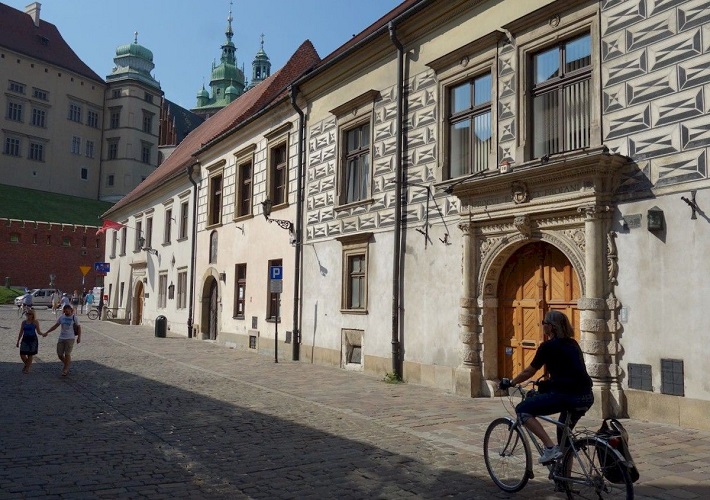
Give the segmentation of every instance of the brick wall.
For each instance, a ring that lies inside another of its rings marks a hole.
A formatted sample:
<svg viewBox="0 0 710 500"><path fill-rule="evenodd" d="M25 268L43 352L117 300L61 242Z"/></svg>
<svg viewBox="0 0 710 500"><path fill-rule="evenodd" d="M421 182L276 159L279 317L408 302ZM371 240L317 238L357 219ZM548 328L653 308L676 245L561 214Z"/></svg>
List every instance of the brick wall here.
<svg viewBox="0 0 710 500"><path fill-rule="evenodd" d="M0 285L4 286L8 277L12 286L26 286L30 288L49 288L50 274L56 275L55 286L63 291L71 292L75 289L82 289L82 278L86 289L101 284L102 277L96 275L93 269L94 263L103 261L105 248L105 234L96 235L97 227L55 223L28 221L0 218ZM79 266L91 266L90 270L84 279Z"/></svg>

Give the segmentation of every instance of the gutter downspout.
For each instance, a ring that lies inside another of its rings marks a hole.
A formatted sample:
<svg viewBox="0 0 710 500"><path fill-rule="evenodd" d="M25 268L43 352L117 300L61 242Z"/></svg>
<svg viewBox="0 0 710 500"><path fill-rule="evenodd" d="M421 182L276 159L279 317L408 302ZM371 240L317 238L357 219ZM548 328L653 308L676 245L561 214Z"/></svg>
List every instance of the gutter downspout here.
<svg viewBox="0 0 710 500"><path fill-rule="evenodd" d="M304 137L305 117L304 113L298 106L296 102L298 91L298 87L292 86L290 95L292 106L299 116L298 137L298 152L297 179L296 188L297 192L296 213L295 236L295 246L294 285L293 308L292 361L298 361L300 357L300 346L301 338L300 333L301 303L300 299L301 277L302 243L302 214L303 208L302 195L303 161L304 149L303 145Z"/></svg>
<svg viewBox="0 0 710 500"><path fill-rule="evenodd" d="M394 23L390 21L388 25L390 39L397 49L397 97L396 120L396 155L395 162L396 174L395 197L396 201L395 208L395 221L393 251L392 311L392 329L391 333L392 353L392 370L397 380L402 380L402 371L401 348L399 337L400 323L400 300L401 250L402 186L402 135L403 67L403 47L396 36Z"/></svg>
<svg viewBox="0 0 710 500"><path fill-rule="evenodd" d="M196 237L197 207L197 202L198 188L197 184L193 178L194 164L192 164L187 167L186 172L190 181L193 186L193 209L191 257L190 275L189 304L188 317L187 321L188 333L188 338L193 338L193 315L195 272L196 250Z"/></svg>

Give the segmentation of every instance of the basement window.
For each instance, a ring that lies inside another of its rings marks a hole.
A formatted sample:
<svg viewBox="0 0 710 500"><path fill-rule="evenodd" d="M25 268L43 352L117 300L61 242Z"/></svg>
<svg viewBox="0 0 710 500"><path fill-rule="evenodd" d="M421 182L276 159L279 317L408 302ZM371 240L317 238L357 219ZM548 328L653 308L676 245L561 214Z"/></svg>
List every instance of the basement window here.
<svg viewBox="0 0 710 500"><path fill-rule="evenodd" d="M684 396L684 369L683 360L665 359L661 359L661 393L666 394L680 396Z"/></svg>

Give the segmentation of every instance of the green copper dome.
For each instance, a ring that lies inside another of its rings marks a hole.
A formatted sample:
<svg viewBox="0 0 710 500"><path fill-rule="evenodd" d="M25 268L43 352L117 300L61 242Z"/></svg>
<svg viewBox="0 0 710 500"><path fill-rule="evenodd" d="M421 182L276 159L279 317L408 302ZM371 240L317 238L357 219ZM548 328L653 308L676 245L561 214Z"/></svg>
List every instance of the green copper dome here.
<svg viewBox="0 0 710 500"><path fill-rule="evenodd" d="M152 51L141 45L136 42L130 44L119 46L116 50L116 57L129 56L139 57L148 61L153 62L153 55Z"/></svg>
<svg viewBox="0 0 710 500"><path fill-rule="evenodd" d="M209 99L209 93L204 87L199 91L197 93L197 98L204 97Z"/></svg>

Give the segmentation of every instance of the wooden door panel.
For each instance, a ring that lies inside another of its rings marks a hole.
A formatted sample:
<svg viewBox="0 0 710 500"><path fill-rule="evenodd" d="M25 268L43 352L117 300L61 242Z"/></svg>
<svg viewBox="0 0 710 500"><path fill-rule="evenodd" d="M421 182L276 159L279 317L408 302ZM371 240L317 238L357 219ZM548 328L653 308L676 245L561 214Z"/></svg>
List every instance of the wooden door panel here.
<svg viewBox="0 0 710 500"><path fill-rule="evenodd" d="M559 310L567 315L575 329L575 337L579 338L579 312L577 308L577 301L580 295L580 287L572 265L561 251L545 243L540 242L527 245L518 250L508 261L501 272L498 291L499 308L498 329L498 356L500 377L514 377L531 362L539 345L544 341L541 322L547 310ZM535 377L543 375L541 370Z"/></svg>

